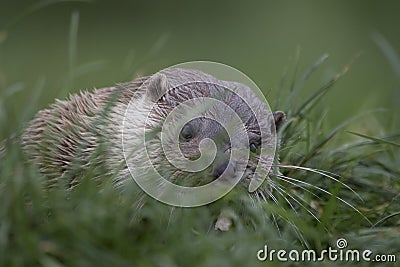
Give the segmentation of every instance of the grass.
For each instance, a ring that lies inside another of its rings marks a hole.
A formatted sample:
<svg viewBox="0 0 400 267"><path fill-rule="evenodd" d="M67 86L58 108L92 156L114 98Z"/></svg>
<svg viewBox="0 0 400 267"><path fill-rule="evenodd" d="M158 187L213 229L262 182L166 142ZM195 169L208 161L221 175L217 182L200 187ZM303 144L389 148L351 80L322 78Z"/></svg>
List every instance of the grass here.
<svg viewBox="0 0 400 267"><path fill-rule="evenodd" d="M280 172L271 179L284 190L274 190L275 203L272 199L258 201L249 197L247 193L237 189L221 200L204 207L194 208L173 208L147 198L144 207L137 208L140 190L133 188L121 194L108 183L101 186L87 176L75 190L67 191L62 186L46 191L42 185L44 179L35 169L27 163L16 144L9 144L7 155L0 164L0 266L239 266L257 266L263 264L256 259L256 252L266 244L273 249L298 249L311 248L319 251L330 245L335 248L336 238L346 238L351 249L371 249L375 253L396 254L399 260L400 241L399 236L400 185L398 164L400 155L398 147L400 136L370 136L348 130L355 121L359 121L374 115L370 113L360 118L352 118L331 130L325 126L323 114L323 98L344 72L331 78L300 104L297 97L292 97L287 105L288 120L281 133L280 160ZM214 231L214 224L220 212L227 209L234 210L232 230L226 232ZM302 87L311 72L326 59L324 55L297 81L293 83L293 96ZM310 172L303 168L286 167L290 165L314 168ZM33 107L27 107L27 117L32 116ZM18 91L17 85L4 92ZM335 263L324 262L328 266L335 266Z"/></svg>
<svg viewBox="0 0 400 267"><path fill-rule="evenodd" d="M141 190L131 187L121 194L107 182L99 186L90 176L90 172L74 190L68 191L61 185L50 190L43 188L44 179L35 168L27 163L17 144L11 142L7 143L7 155L0 160L0 266L225 266L266 266L257 260L256 253L266 245L272 249L313 249L320 251L330 246L335 247L337 238L345 238L351 249L369 249L376 253L395 254L400 262L400 172L399 168L400 156L400 134L383 129L384 135L371 135L366 133L379 133L375 128L380 125L372 124L368 127L360 127L364 121L370 122L379 115L377 110L351 117L336 127L331 127L324 121L325 99L343 75L347 73L351 64L316 88L308 98L300 98L299 93L329 58L325 54L297 79L297 63L292 73L287 73L280 89L289 91L289 97L276 102L275 108L287 112L287 122L280 134L281 144L279 148L280 168L271 177L276 188L271 198L250 198L247 193L238 188L222 199L206 206L195 208L173 208L146 197L145 206L140 204ZM76 66L76 46L79 21L79 13L73 13L71 18L69 52L69 71L65 78L68 87L72 86L76 77L98 67L102 62ZM24 89L24 83L18 83L8 88L1 88L0 106L1 140L17 132L5 104L16 93ZM39 104L40 96L49 91L44 78L39 78L31 100L21 113L18 124L22 125L32 117ZM214 231L214 225L221 211L234 211L232 216L233 226L229 232ZM376 41L383 48L397 74L399 64L392 48L381 36L376 36ZM317 265L334 266L346 264L326 261ZM268 264L272 266L284 264L276 261ZM369 266L369 263L360 262L359 266ZM41 1L45 4L57 1ZM284 87L287 81L289 89Z"/></svg>

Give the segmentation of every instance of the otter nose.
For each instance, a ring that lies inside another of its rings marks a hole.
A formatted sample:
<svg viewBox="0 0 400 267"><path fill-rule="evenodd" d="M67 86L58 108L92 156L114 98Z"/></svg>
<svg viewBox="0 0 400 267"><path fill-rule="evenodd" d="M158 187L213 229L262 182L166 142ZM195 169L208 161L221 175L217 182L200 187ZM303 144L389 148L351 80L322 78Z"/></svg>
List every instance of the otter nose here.
<svg viewBox="0 0 400 267"><path fill-rule="evenodd" d="M213 175L215 179L219 178L224 172L228 166L229 162L230 161L226 161L221 164L215 167L213 171Z"/></svg>

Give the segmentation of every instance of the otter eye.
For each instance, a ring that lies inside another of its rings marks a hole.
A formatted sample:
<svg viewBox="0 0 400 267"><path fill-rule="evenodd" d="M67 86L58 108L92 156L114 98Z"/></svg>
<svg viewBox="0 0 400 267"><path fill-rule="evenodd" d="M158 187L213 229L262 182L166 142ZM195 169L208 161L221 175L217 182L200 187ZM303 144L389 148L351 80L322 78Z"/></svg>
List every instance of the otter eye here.
<svg viewBox="0 0 400 267"><path fill-rule="evenodd" d="M253 143L251 143L249 147L251 152L256 153L257 151L257 145Z"/></svg>
<svg viewBox="0 0 400 267"><path fill-rule="evenodd" d="M186 141L188 141L192 139L194 135L193 127L189 124L185 124L180 133L180 136L181 140Z"/></svg>

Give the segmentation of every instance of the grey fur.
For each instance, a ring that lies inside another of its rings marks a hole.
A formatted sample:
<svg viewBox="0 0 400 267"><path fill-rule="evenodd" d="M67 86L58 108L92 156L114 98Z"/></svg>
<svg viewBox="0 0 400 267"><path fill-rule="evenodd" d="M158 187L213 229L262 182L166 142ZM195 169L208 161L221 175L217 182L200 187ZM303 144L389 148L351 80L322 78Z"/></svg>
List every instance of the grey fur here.
<svg viewBox="0 0 400 267"><path fill-rule="evenodd" d="M23 133L21 141L23 148L31 161L38 166L41 172L48 178L49 186L53 185L62 178L71 187L77 184L87 170L95 171L95 176L99 178L105 175L113 175L116 186L123 186L132 181L129 170L125 164L121 134L124 126L124 134L128 141L126 149L133 156L127 159L133 162L139 168L146 168L143 164L143 158L146 152L141 148L138 136L142 135L143 128L150 130L157 126L173 107L181 101L188 98L214 93L206 86L201 87L179 86L186 83L195 82L218 83L233 89L240 95L255 102L257 107L261 109L265 108L265 104L260 102L251 90L245 86L236 82L221 81L210 75L200 71L184 69L167 69L154 76L139 78L132 82L120 84L116 86L71 95L66 101L58 100L47 109L39 111ZM154 141L149 142L153 152L149 154L155 164L163 165L167 159L160 156L162 152L159 142L159 135L156 135ZM165 175L176 176L178 171L166 167L164 171ZM280 112L273 115L280 120L279 127L284 120L284 114ZM179 88L164 95L167 89L175 87ZM124 114L131 103L130 114ZM271 123L266 117L266 121L258 123ZM150 113L154 105L154 111ZM242 109L240 106L234 108Z"/></svg>

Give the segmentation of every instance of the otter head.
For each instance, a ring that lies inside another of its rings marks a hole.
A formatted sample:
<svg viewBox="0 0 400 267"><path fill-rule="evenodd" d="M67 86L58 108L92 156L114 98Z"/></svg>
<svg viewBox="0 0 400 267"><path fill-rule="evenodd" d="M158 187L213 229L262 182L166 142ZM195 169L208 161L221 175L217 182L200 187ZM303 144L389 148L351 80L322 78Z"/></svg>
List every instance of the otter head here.
<svg viewBox="0 0 400 267"><path fill-rule="evenodd" d="M217 179L229 179L237 174L240 165L244 166L240 181L244 183L250 182L256 172L257 166L269 170L273 159L260 156L263 150L274 151L276 142L275 133L283 124L285 120L285 114L280 111L272 113L266 103L260 100L252 90L244 84L219 80L203 72L184 69L167 69L149 78L144 84L145 92L143 100L151 106L149 111L145 126L151 137L147 141L147 154L159 173L166 179L176 184L188 186L200 186ZM248 152L243 154L249 156L232 159L233 149ZM154 133L154 128L159 131ZM241 126L237 124L239 119ZM261 175L267 175L267 171Z"/></svg>

